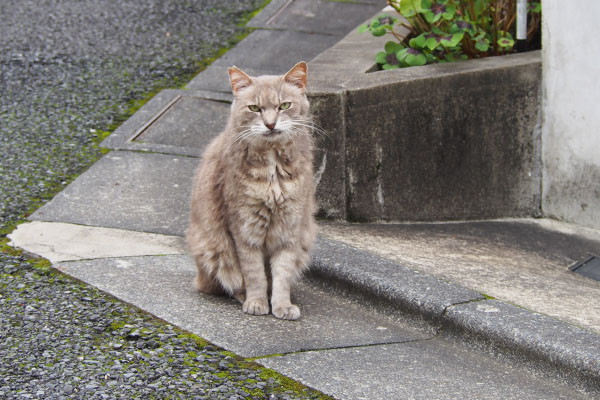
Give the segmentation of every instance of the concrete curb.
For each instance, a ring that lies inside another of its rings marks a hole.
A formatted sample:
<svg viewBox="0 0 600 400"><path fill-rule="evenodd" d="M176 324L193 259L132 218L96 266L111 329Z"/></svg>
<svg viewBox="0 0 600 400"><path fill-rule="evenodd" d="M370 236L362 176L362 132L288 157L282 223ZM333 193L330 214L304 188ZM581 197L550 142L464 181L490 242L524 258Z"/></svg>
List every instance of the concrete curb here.
<svg viewBox="0 0 600 400"><path fill-rule="evenodd" d="M450 307L444 315L442 332L490 346L495 350L506 351L518 359L526 363L534 362L557 372L565 379L579 383L592 390L600 391L600 336L593 333L547 316L496 300L487 300L479 302L455 305Z"/></svg>
<svg viewBox="0 0 600 400"><path fill-rule="evenodd" d="M558 374L563 378L595 391L600 390L600 336L580 328L549 317L496 300L487 300L479 293L406 268L393 262L335 241L320 239L313 252L312 275L334 285L338 285L380 301L386 301L402 312L432 324L440 334L454 337L473 345L486 347L497 353L506 354L536 368Z"/></svg>

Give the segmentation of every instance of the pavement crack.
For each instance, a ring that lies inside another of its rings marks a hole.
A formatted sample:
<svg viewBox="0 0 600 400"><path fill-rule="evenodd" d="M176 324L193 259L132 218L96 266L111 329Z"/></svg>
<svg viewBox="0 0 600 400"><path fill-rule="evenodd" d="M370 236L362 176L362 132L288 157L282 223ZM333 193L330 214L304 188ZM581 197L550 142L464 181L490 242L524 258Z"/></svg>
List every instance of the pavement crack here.
<svg viewBox="0 0 600 400"><path fill-rule="evenodd" d="M483 297L479 298L473 299L454 303L449 305L444 308L440 316L440 324L438 328L436 330L436 336L441 334L444 329L444 322L446 319L447 315L451 308L461 305L480 302L485 301L490 299L484 295L480 295Z"/></svg>
<svg viewBox="0 0 600 400"><path fill-rule="evenodd" d="M397 345L414 343L431 341L432 340L437 339L438 334L436 333L427 338L410 339L399 341L393 341L360 345L340 346L326 347L315 349L310 349L294 351L260 356L247 358L244 361L259 361L262 359L266 359L301 354L307 353L328 351L350 349L364 349L382 346Z"/></svg>

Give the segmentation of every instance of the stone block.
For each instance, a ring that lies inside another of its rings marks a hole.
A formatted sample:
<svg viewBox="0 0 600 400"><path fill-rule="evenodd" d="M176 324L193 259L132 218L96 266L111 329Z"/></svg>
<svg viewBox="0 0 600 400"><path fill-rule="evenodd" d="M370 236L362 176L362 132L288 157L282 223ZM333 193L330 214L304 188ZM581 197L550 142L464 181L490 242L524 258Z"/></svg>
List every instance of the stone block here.
<svg viewBox="0 0 600 400"><path fill-rule="evenodd" d="M348 90L346 108L346 167L348 171L348 219L360 221L380 219L389 220L430 220L511 217L538 215L540 211L540 145L537 133L541 65L538 58L525 55L529 61L519 65L504 65L502 57L495 57L496 67L464 72L452 64L421 67L420 79L404 79L404 70L373 73L397 77L399 81L367 86L369 77L362 79L363 86ZM444 69L444 76L436 73Z"/></svg>
<svg viewBox="0 0 600 400"><path fill-rule="evenodd" d="M317 185L316 193L318 208L318 215L325 218L344 218L346 213L345 182L345 137L343 128L344 124L344 115L338 112L342 107L340 93L332 92L311 92L309 96L314 123L317 127L314 133L316 149L315 154L315 180Z"/></svg>
<svg viewBox="0 0 600 400"><path fill-rule="evenodd" d="M195 90L179 90L167 89L162 91L154 97L103 141L101 145L111 149L147 151L190 156L199 156L208 143L225 128L229 113L232 97L231 93L224 93Z"/></svg>
<svg viewBox="0 0 600 400"><path fill-rule="evenodd" d="M339 399L353 400L374 399L452 400L457 399L515 399L526 400L549 399L587 399L590 395L556 381L550 377L533 373L521 366L500 361L481 352L470 350L439 339L434 340L361 348L350 348L316 352L307 352L258 360L262 364L294 378L307 385Z"/></svg>
<svg viewBox="0 0 600 400"><path fill-rule="evenodd" d="M190 256L163 256L159 257L138 257L116 258L58 263L57 268L122 300L135 305L166 321L189 331L242 357L255 357L294 352L342 347L367 346L385 343L398 343L432 338L432 334L416 328L406 322L379 312L361 303L318 288L302 282L292 295L304 314L298 321L277 320L273 315L255 316L244 314L240 302L230 298L206 295L197 292L193 287L195 266Z"/></svg>
<svg viewBox="0 0 600 400"><path fill-rule="evenodd" d="M447 328L458 332L462 340L468 340L473 343L479 341L490 345L498 350L511 353L515 356L529 362L533 361L538 367L543 366L559 372L566 379L596 391L600 391L600 337L596 334L541 314L535 313L497 300L489 300L482 302L456 305L450 308L446 315L445 324Z"/></svg>
<svg viewBox="0 0 600 400"><path fill-rule="evenodd" d="M253 19L247 26L269 29L280 29L334 35L346 35L349 26L357 26L363 22L365 17L381 10L385 4L373 1L369 2L314 0L289 0L287 1L277 1L270 7Z"/></svg>
<svg viewBox="0 0 600 400"><path fill-rule="evenodd" d="M191 186L194 172L199 160L194 158L169 155L123 151L113 151L105 156L50 201L31 215L30 219L35 220L61 222L155 233L182 236L187 228L190 208Z"/></svg>
<svg viewBox="0 0 600 400"><path fill-rule="evenodd" d="M259 29L255 31L246 37L240 44L229 51L204 71L199 74L187 85L187 89L198 89L225 92L231 92L227 71L228 67L235 65L251 75L274 75L283 74L300 61L309 61L320 53L336 43L339 37L331 35L290 31L268 30Z"/></svg>

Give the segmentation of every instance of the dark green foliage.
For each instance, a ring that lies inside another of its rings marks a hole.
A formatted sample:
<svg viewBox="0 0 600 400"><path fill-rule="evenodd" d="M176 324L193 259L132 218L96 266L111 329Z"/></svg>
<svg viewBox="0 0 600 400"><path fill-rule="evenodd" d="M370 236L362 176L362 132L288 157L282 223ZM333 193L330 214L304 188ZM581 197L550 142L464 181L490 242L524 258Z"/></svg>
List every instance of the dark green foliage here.
<svg viewBox="0 0 600 400"><path fill-rule="evenodd" d="M516 23L516 0L388 0L388 4L398 12L398 18L383 14L373 19L369 24L359 27L360 32L368 31L375 36L393 35L397 41L386 42L385 50L378 53L375 59L383 69L391 69L508 54L514 51L515 40L514 35ZM527 40L531 42L540 29L541 11L541 1L528 0L528 21ZM409 30L408 34L402 33L402 29Z"/></svg>

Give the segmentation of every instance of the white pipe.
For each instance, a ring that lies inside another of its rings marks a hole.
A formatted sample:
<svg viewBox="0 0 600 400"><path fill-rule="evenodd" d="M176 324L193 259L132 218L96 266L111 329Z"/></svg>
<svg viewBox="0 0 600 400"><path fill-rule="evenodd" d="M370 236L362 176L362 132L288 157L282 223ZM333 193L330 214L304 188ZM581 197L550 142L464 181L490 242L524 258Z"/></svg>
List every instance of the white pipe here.
<svg viewBox="0 0 600 400"><path fill-rule="evenodd" d="M523 40L527 39L527 0L517 0L517 15L516 22L517 20L516 35L516 40Z"/></svg>

